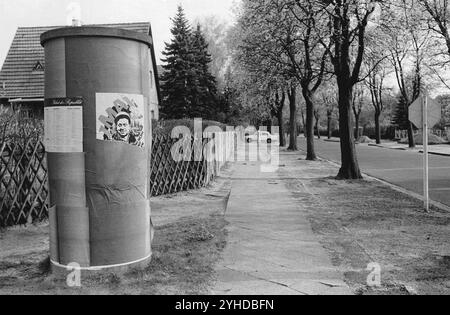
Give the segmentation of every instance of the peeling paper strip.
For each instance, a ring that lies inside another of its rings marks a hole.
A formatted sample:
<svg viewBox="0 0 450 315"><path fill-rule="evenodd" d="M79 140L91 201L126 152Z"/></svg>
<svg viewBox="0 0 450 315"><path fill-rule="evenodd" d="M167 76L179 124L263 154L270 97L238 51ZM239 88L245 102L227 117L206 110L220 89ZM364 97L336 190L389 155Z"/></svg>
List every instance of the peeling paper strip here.
<svg viewBox="0 0 450 315"><path fill-rule="evenodd" d="M55 261L59 261L58 239L57 220L56 207L51 207L49 210L49 214L50 236L50 256L51 260Z"/></svg>
<svg viewBox="0 0 450 315"><path fill-rule="evenodd" d="M54 206L79 207L86 207L85 169L85 153L49 153L47 156L49 180L50 192L50 204Z"/></svg>
<svg viewBox="0 0 450 315"><path fill-rule="evenodd" d="M89 211L86 206L85 178L84 171L84 153L48 153L47 157L50 189L50 204L53 206L50 212L51 238L51 258L61 263L77 263L83 266L89 266L90 262L89 237Z"/></svg>
<svg viewBox="0 0 450 315"><path fill-rule="evenodd" d="M151 247L150 204L149 200L143 200L132 203L124 204L98 204L94 215L91 211L90 218L91 227L90 232L91 266L106 266L125 263L138 260L151 254Z"/></svg>
<svg viewBox="0 0 450 315"><path fill-rule="evenodd" d="M78 208L57 206L58 236L60 263L68 265L72 263L76 263L83 267L90 267L90 261L89 210L88 208Z"/></svg>

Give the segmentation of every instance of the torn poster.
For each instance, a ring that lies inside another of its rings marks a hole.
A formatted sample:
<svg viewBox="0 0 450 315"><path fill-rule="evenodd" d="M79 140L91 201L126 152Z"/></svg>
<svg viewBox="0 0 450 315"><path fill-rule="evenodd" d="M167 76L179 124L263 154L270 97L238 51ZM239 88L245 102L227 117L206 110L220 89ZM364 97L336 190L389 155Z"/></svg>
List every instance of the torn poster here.
<svg viewBox="0 0 450 315"><path fill-rule="evenodd" d="M145 114L144 99L143 95L112 93L96 93L96 100L97 126L97 140L122 142L139 147L145 147Z"/></svg>

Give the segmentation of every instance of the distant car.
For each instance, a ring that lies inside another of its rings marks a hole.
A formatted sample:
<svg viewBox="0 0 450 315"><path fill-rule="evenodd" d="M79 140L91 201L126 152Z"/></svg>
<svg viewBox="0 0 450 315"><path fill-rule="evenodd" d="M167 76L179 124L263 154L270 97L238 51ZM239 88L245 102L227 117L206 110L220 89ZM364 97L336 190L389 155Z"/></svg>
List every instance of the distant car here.
<svg viewBox="0 0 450 315"><path fill-rule="evenodd" d="M279 140L279 136L277 135L273 135L270 133L266 131L259 131L255 133L250 135L248 134L246 134L246 140L248 143L255 142L268 142L266 143L278 142Z"/></svg>

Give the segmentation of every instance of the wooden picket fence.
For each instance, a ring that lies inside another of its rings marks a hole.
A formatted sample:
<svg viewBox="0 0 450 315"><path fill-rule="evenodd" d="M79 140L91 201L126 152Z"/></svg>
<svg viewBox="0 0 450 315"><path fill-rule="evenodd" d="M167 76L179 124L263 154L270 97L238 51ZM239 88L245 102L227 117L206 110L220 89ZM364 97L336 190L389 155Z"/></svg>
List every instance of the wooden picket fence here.
<svg viewBox="0 0 450 315"><path fill-rule="evenodd" d="M167 136L158 136L153 139L151 175L150 179L151 187L151 196L159 196L203 187L207 181L212 179L207 177L207 162L201 158L196 160L194 144L195 146L195 139L184 140L183 143L184 152L181 147L178 153L183 157L182 161L174 161L172 150L179 140L171 138ZM200 145L202 149L205 143L203 140Z"/></svg>
<svg viewBox="0 0 450 315"><path fill-rule="evenodd" d="M16 225L39 221L48 217L48 203L49 191L47 181L47 175L46 156L44 147L42 143L30 140L24 145L13 143L2 143L0 150L0 227Z"/></svg>
<svg viewBox="0 0 450 315"><path fill-rule="evenodd" d="M4 227L25 224L42 220L48 218L48 202L49 194L45 148L42 143L30 140L23 146L11 143L4 143L0 149L0 227ZM194 138L184 140L183 145L184 150L180 148L182 160L178 161L173 158L172 150L179 141L166 136L155 136L153 140L150 185L152 197L158 196L205 187L220 173L220 169L226 163L226 157L234 153L230 140L232 136L230 133L220 133L212 135L218 139L216 146L207 146L208 140L202 139L196 142ZM202 154L207 147L206 154Z"/></svg>
<svg viewBox="0 0 450 315"><path fill-rule="evenodd" d="M151 194L153 197L163 195L205 187L219 175L222 167L234 153L234 133L229 133L223 132L209 135L210 140L214 138L214 145L208 145L209 139L204 139L188 138L183 140L173 139L167 136L156 136L153 140L152 156L151 179Z"/></svg>

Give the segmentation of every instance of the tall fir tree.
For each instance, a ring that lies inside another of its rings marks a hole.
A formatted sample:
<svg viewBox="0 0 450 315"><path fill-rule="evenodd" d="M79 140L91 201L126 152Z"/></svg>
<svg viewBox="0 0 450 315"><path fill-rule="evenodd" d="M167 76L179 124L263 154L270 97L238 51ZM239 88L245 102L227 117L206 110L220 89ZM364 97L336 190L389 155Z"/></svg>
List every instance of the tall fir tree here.
<svg viewBox="0 0 450 315"><path fill-rule="evenodd" d="M166 43L166 47L163 53L165 57L162 61L166 64L163 67L165 71L161 78L162 112L165 119L174 119L189 118L193 104L192 97L192 92L196 90L196 83L195 62L192 47L192 32L184 12L183 8L179 5L177 15L172 19L173 25L171 32L173 37L171 43Z"/></svg>
<svg viewBox="0 0 450 315"><path fill-rule="evenodd" d="M199 24L196 30L192 32L183 10L179 5L176 17L172 19L174 25L171 31L173 38L170 44L166 44L166 48L164 52L165 59L161 60L166 63L163 67L165 71L161 79L162 110L165 119L198 118L210 119L215 118L216 114L217 94L216 81L209 68L212 59L208 51L208 46Z"/></svg>
<svg viewBox="0 0 450 315"><path fill-rule="evenodd" d="M408 129L409 119L408 110L409 110L406 102L403 96L401 94L398 98L398 102L392 117L392 124L401 130L406 130Z"/></svg>
<svg viewBox="0 0 450 315"><path fill-rule="evenodd" d="M217 93L216 80L212 74L211 75L210 66L212 59L208 51L208 44L199 24L198 24L192 38L194 59L196 64L196 73L198 85L196 103L193 107L193 112L191 113L197 117L201 117L207 119L215 119L217 111Z"/></svg>

